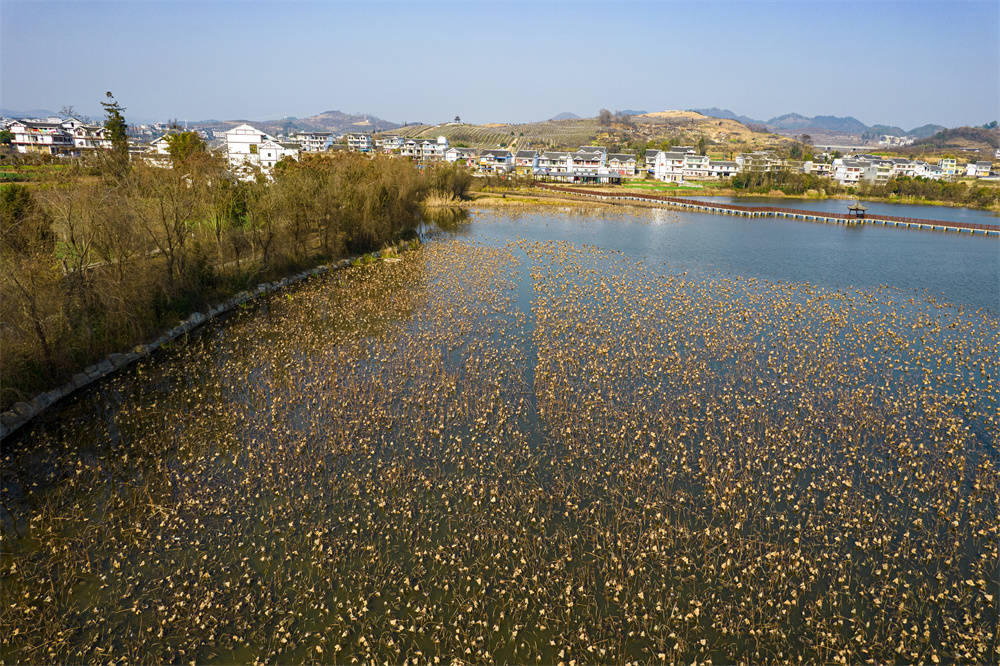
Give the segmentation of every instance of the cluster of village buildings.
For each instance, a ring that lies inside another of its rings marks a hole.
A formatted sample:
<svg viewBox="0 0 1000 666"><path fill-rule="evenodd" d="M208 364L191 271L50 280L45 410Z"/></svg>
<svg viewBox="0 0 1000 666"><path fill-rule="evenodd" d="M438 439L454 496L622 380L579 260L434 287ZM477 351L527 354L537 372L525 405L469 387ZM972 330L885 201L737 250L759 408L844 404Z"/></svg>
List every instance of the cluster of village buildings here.
<svg viewBox="0 0 1000 666"><path fill-rule="evenodd" d="M13 135L12 144L18 152L25 153L31 152L58 155L80 155L85 150L111 147L111 141L105 137L105 128L101 125L89 124L72 117L64 119L57 117L51 117L43 120L14 120L7 123L5 128Z"/></svg>
<svg viewBox="0 0 1000 666"><path fill-rule="evenodd" d="M673 146L668 150L647 150L641 162L633 152L610 152L601 146L583 146L574 151L476 149L449 145L447 137L439 136L435 140L363 133L301 132L281 140L246 123L225 131L223 147L231 169L248 177L257 169L267 173L283 158L299 159L300 153L345 150L354 152L394 154L424 163L435 162L460 163L482 174L512 174L572 182L614 183L641 173L670 183L729 178L743 171L795 170L830 178L847 187L864 182L882 182L901 176L946 179L960 177L999 178L997 171L989 161L962 163L953 158L944 158L934 165L924 161L859 154L844 157L822 156L818 159L801 162L788 161L768 152L743 153L730 160L715 160L699 153L691 146ZM7 124L17 151L80 156L86 150L111 147L103 127L74 119L49 118L45 120L16 120ZM168 132L134 149L135 155L155 164L169 165Z"/></svg>

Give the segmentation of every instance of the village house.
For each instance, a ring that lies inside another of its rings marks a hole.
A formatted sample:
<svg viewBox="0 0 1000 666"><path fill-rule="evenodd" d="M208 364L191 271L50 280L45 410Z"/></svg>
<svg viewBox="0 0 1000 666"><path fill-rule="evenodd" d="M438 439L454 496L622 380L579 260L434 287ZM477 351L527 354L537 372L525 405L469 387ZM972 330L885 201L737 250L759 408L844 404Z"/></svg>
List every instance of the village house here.
<svg viewBox="0 0 1000 666"><path fill-rule="evenodd" d="M822 162L809 160L804 162L802 166L802 172L806 174L810 174L823 177L831 177L833 170L832 165L827 162Z"/></svg>
<svg viewBox="0 0 1000 666"><path fill-rule="evenodd" d="M445 158L445 153L449 147L448 139L444 136L438 136L436 141L425 140L421 142L420 149L421 160L429 161L443 161Z"/></svg>
<svg viewBox="0 0 1000 666"><path fill-rule="evenodd" d="M833 164L834 167L833 178L844 186L852 186L857 184L862 178L869 163L866 161L843 158L836 158Z"/></svg>
<svg viewBox="0 0 1000 666"><path fill-rule="evenodd" d="M654 177L658 180L665 182L681 183L685 179L683 178L685 163L686 153L678 152L659 151L657 155L654 167Z"/></svg>
<svg viewBox="0 0 1000 666"><path fill-rule="evenodd" d="M735 161L710 160L708 167L709 177L720 179L730 178L738 173L738 166Z"/></svg>
<svg viewBox="0 0 1000 666"><path fill-rule="evenodd" d="M755 151L751 153L742 153L736 156L735 160L741 171L766 172L772 172L781 170L785 168L784 162L773 153L769 151Z"/></svg>
<svg viewBox="0 0 1000 666"><path fill-rule="evenodd" d="M148 144L147 153L159 155L169 155L169 143L168 138L169 134L164 134L159 137Z"/></svg>
<svg viewBox="0 0 1000 666"><path fill-rule="evenodd" d="M604 166L605 162L606 154L605 150L598 147L589 146L579 148L576 153L571 154L571 170L576 173L585 173L596 172Z"/></svg>
<svg viewBox="0 0 1000 666"><path fill-rule="evenodd" d="M78 155L87 150L106 149L111 149L111 141L105 137L105 128L100 125L87 124L75 118L71 117L61 122L61 126L71 133L76 154Z"/></svg>
<svg viewBox="0 0 1000 666"><path fill-rule="evenodd" d="M539 164L539 158L538 151L534 150L519 150L514 157L514 168L516 173L520 175L533 175Z"/></svg>
<svg viewBox="0 0 1000 666"><path fill-rule="evenodd" d="M254 170L258 168L265 173L269 173L278 162L287 157L297 159L300 151L298 144L278 142L275 138L247 124L241 124L225 133L227 159L231 169L243 178L251 178Z"/></svg>
<svg viewBox="0 0 1000 666"><path fill-rule="evenodd" d="M451 163L458 163L470 167L474 166L477 162L478 156L476 150L471 148L449 147L444 154L444 161Z"/></svg>
<svg viewBox="0 0 1000 666"><path fill-rule="evenodd" d="M880 183L885 183L890 179L892 171L892 165L890 161L886 160L881 160L868 163L863 172L862 177L866 182Z"/></svg>
<svg viewBox="0 0 1000 666"><path fill-rule="evenodd" d="M333 142L333 132L325 132L317 131L315 132L302 132L296 133L293 137L293 141L299 145L301 151L306 152L321 152L326 150Z"/></svg>
<svg viewBox="0 0 1000 666"><path fill-rule="evenodd" d="M959 167L955 158L942 158L939 163L939 166L943 174L948 177L952 177L959 174Z"/></svg>
<svg viewBox="0 0 1000 666"><path fill-rule="evenodd" d="M657 149L647 149L644 154L644 160L645 170L650 174L654 173L657 156L661 151Z"/></svg>
<svg viewBox="0 0 1000 666"><path fill-rule="evenodd" d="M990 175L993 163L985 161L980 161L978 162L969 162L966 166L966 175L971 177L982 178Z"/></svg>
<svg viewBox="0 0 1000 666"><path fill-rule="evenodd" d="M624 176L632 176L636 175L637 160L635 155L630 153L612 153L607 156L607 167L609 171Z"/></svg>
<svg viewBox="0 0 1000 666"><path fill-rule="evenodd" d="M489 173L509 173L513 168L513 155L507 150L495 149L482 151L479 157L479 164L481 171Z"/></svg>
<svg viewBox="0 0 1000 666"><path fill-rule="evenodd" d="M539 172L546 175L551 174L567 173L572 170L572 162L571 153L562 151L545 151L540 154L538 158L538 167Z"/></svg>
<svg viewBox="0 0 1000 666"><path fill-rule="evenodd" d="M371 134L365 133L348 133L343 138L351 152L362 152L366 153L371 151L373 146Z"/></svg>
<svg viewBox="0 0 1000 666"><path fill-rule="evenodd" d="M402 145L400 152L402 156L415 159L419 159L422 155L421 142L414 139L407 139Z"/></svg>
<svg viewBox="0 0 1000 666"><path fill-rule="evenodd" d="M683 178L686 180L691 179L705 179L709 177L709 164L710 160L708 156L698 155L694 153L689 153L684 156Z"/></svg>
<svg viewBox="0 0 1000 666"><path fill-rule="evenodd" d="M13 136L12 144L19 153L38 153L54 155L72 155L77 154L77 149L72 135L59 118L50 118L44 121L28 120L17 120L10 124L9 130Z"/></svg>
<svg viewBox="0 0 1000 666"><path fill-rule="evenodd" d="M380 152L387 153L392 153L400 150L405 142L403 138L395 135L377 137L374 141L375 148Z"/></svg>
<svg viewBox="0 0 1000 666"><path fill-rule="evenodd" d="M159 167L168 168L172 165L170 158L170 148L168 138L169 134L163 134L152 141L140 152L137 151L132 157L135 158L140 158L150 165Z"/></svg>
<svg viewBox="0 0 1000 666"><path fill-rule="evenodd" d="M914 161L901 158L893 158L889 160L890 164L890 177L894 178L902 176L911 177L915 175L916 165Z"/></svg>
<svg viewBox="0 0 1000 666"><path fill-rule="evenodd" d="M936 165L931 165L921 161L915 164L914 172L914 176L917 177L927 178L933 180L939 180L943 178L944 174L940 167Z"/></svg>

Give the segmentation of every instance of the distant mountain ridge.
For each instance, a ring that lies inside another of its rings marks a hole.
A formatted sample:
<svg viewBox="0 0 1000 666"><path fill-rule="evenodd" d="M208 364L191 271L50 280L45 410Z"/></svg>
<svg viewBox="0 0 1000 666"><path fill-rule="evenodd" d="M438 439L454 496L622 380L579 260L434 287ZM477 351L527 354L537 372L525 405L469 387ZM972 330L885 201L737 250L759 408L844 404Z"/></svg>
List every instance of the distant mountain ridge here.
<svg viewBox="0 0 1000 666"><path fill-rule="evenodd" d="M342 133L354 131L375 132L397 129L403 125L368 114L351 114L336 110L328 110L306 118L289 117L270 120L207 120L188 123L191 127L210 127L214 129L224 129L246 123L272 133L289 133L297 131L316 131Z"/></svg>
<svg viewBox="0 0 1000 666"><path fill-rule="evenodd" d="M549 119L554 121L565 120L574 120L579 119L582 117L572 112L562 112Z"/></svg>
<svg viewBox="0 0 1000 666"><path fill-rule="evenodd" d="M773 131L788 130L804 130L817 129L854 134L865 133L869 127L852 116L840 117L823 115L810 118L797 113L789 113L771 119L764 124Z"/></svg>
<svg viewBox="0 0 1000 666"><path fill-rule="evenodd" d="M927 138L947 129L946 127L934 124L925 124L910 131L910 135L911 135L919 139Z"/></svg>
<svg viewBox="0 0 1000 666"><path fill-rule="evenodd" d="M968 148L984 148L994 150L1000 147L1000 129L988 129L980 127L960 127L951 129L944 129L931 136L916 141L913 145L919 147L925 146L945 149Z"/></svg>
<svg viewBox="0 0 1000 666"><path fill-rule="evenodd" d="M44 118L58 116L58 113L50 110L42 109L16 110L0 108L0 116L11 118Z"/></svg>
<svg viewBox="0 0 1000 666"><path fill-rule="evenodd" d="M706 116L723 119L732 119L747 125L751 124L760 125L764 125L766 122L743 115L739 115L728 109L722 109L715 107L704 109L693 109L691 110Z"/></svg>
<svg viewBox="0 0 1000 666"><path fill-rule="evenodd" d="M840 117L829 115L819 115L811 117L796 113L790 113L774 117L768 120L761 120L737 114L730 110L714 107L702 109L693 109L693 111L712 117L736 120L745 124L763 125L769 130L779 132L799 131L804 132L821 130L831 132L862 135L867 133L874 134L909 135L918 138L925 138L945 129L941 125L927 124L907 131L897 126L878 124L869 126L852 116Z"/></svg>

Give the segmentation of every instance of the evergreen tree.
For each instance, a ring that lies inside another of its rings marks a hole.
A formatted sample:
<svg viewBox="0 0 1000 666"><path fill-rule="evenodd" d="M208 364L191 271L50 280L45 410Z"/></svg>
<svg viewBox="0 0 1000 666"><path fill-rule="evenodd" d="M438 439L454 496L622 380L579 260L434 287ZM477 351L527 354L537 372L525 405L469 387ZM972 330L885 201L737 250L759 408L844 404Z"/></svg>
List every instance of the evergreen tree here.
<svg viewBox="0 0 1000 666"><path fill-rule="evenodd" d="M105 120L104 124L106 136L111 142L111 159L112 167L117 173L122 173L127 169L129 161L127 126L123 113L125 108L120 105L109 90L106 94L107 101L100 102L105 112Z"/></svg>

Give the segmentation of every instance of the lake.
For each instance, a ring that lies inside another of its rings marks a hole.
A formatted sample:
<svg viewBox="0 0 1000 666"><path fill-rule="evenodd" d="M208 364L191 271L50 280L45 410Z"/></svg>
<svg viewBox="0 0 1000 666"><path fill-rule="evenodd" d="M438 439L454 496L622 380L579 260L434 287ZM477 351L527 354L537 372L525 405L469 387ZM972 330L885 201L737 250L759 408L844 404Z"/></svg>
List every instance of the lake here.
<svg viewBox="0 0 1000 666"><path fill-rule="evenodd" d="M535 240L563 240L617 250L676 271L687 271L701 275L730 275L782 281L804 281L831 288L854 287L865 289L887 286L902 294L925 293L951 304L1000 312L1000 239L869 226L854 227L771 218L745 218L657 209L637 215L622 214L611 208L604 214L581 216L575 214L502 216L483 213L490 223L469 225L464 235L470 238L500 242L520 237ZM979 221L980 211L940 208L968 221ZM896 214L925 214L926 207L910 207ZM844 202L805 202L830 207Z"/></svg>
<svg viewBox="0 0 1000 666"><path fill-rule="evenodd" d="M1000 332L995 297L997 240L979 237L617 208L519 213L478 210L464 223L393 259L358 263L252 305L62 404L2 449L0 604L5 662L156 661L236 662L463 661L514 663L752 661L996 661L1000 531Z"/></svg>

